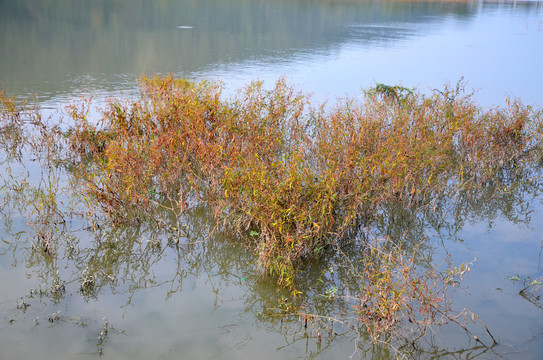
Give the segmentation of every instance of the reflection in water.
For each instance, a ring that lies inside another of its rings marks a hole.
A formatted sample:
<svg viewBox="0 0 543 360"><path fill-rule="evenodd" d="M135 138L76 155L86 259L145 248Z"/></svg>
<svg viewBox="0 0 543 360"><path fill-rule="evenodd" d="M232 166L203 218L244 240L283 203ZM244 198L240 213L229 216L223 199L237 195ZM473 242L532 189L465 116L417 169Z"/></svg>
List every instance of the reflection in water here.
<svg viewBox="0 0 543 360"><path fill-rule="evenodd" d="M369 2L353 2L340 5L327 1L269 1L265 0L239 1L229 0L215 1L186 0L177 2L155 1L152 5L147 1L78 1L65 2L33 1L1 2L0 7L0 50L0 84L15 94L36 93L43 99L87 88L114 90L133 88L136 80L143 74L173 72L186 75L225 64L265 58L289 59L296 53L312 53L326 51L352 39L381 46L414 35L420 31L420 23L434 23L440 14L451 14L461 18L473 16L473 10L468 3L416 3L412 4Z"/></svg>
<svg viewBox="0 0 543 360"><path fill-rule="evenodd" d="M462 77L481 92L480 98L485 105L502 101L504 95L519 96L527 103L539 102L543 82L538 62L542 55L543 13L539 2L502 3L473 1L310 1L265 0L179 1L58 1L0 1L0 86L17 95L36 94L42 102L54 99L50 107L56 107L59 100L68 98L75 93L97 93L107 98L113 92L134 90L141 74L172 73L179 77L221 79L235 90L258 77L272 83L283 75L323 98L358 94L361 86L368 87L377 83L400 84L424 90L441 86L446 82L455 83Z"/></svg>

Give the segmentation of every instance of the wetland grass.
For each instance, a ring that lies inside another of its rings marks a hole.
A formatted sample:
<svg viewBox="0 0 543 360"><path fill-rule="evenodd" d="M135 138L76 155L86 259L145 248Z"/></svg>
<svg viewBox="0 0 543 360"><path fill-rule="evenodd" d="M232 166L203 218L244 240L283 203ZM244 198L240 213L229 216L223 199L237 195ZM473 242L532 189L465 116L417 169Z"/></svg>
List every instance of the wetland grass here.
<svg viewBox="0 0 543 360"><path fill-rule="evenodd" d="M204 81L199 83L168 77L142 78L139 97L131 100L110 99L101 112L101 119L89 119L90 100L68 107L69 129L63 132L34 116L42 140L46 138L46 158L54 157L70 178L71 189L88 214L101 214L114 226L137 226L144 222L181 234L183 213L199 204L206 204L217 222L216 231L231 233L253 251L263 272L274 276L282 289L287 289L294 300L301 290L296 277L300 266L332 249L340 253L344 242L355 241L361 245L360 260L356 264L345 256L340 265L355 280L354 293L339 295L331 287L325 295L330 299L342 297L354 313L353 321L364 328L374 341L381 341L396 330L400 322L415 324L421 337L426 327L433 324L456 323L468 331L460 317L475 319L467 310L451 316L447 290L470 269L467 264L455 268L448 260L444 270L433 268L422 271L417 268L416 249L407 250L389 239L374 241L358 235L391 206L399 206L411 212L434 212L449 199L464 193L486 192L497 179L514 179L516 175L538 171L541 159L542 113L513 99L504 106L485 109L474 103L461 84L423 94L414 89L379 84L365 91L361 99L339 99L334 106L310 104L312 99L280 80L268 91L261 82L254 82L226 100L219 84ZM12 152L23 137L19 136L21 110L3 94L0 131L14 135L4 136L0 146ZM33 201L41 224L62 216L52 190L58 191L58 184L52 178ZM85 269L81 290L92 288L98 279ZM53 238L48 236L45 249L54 249ZM319 319L308 313L304 320ZM290 307L283 315L293 314Z"/></svg>
<svg viewBox="0 0 543 360"><path fill-rule="evenodd" d="M429 206L443 197L465 188L477 187L498 176L537 164L540 158L541 114L517 101L509 101L505 107L486 110L473 103L460 84L426 95L404 88L379 85L364 92L364 100L340 99L332 109L311 106L309 97L291 88L281 79L272 90L265 90L262 83L254 82L241 91L235 99L224 100L219 85L207 82L196 83L170 77L142 79L141 98L129 101L111 100L105 109L100 124L96 127L74 113L75 126L67 138L71 146L94 160L80 163L87 196L95 200L115 221L129 221L141 214L150 214L153 208L166 206L181 212L192 204L203 201L210 205L223 230L232 231L244 239L256 250L262 269L277 276L280 285L293 286L296 266L300 260L317 255L326 247L335 246L356 226L368 221L385 204L396 202L413 208Z"/></svg>

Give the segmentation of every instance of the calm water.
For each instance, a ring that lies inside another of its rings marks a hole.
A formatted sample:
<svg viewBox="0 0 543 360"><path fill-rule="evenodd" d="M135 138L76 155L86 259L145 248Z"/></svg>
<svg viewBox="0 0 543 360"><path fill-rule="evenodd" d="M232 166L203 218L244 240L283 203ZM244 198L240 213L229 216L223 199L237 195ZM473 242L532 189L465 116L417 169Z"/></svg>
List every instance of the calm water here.
<svg viewBox="0 0 543 360"><path fill-rule="evenodd" d="M425 91L464 79L477 91L476 100L485 105L502 104L507 96L519 97L527 104L543 106L543 4L539 2L426 2L246 0L114 1L0 1L0 86L15 95L36 95L43 107L55 110L80 93L94 94L99 100L119 93L132 94L141 75L157 73L222 81L229 93L258 78L270 85L282 75L297 87L313 94L314 101L333 100L339 95L359 96L361 88L380 83L415 86ZM58 253L52 259L32 250L26 203L23 198L18 202L2 203L0 233L0 359L44 359L103 358L260 359L309 358L387 358L391 355L358 341L353 334L324 337L320 345L312 332L307 342L302 326L265 316L266 309L276 307L281 298L273 284L260 276L251 254L215 234L209 239L210 222L204 209L195 209L186 219L188 236L177 245L147 228L91 232L86 221L75 218L58 228ZM448 356L441 348L457 352L456 357L539 359L543 351L543 302L518 295L522 283L510 279L542 276L543 210L539 189L528 188L488 202L470 199L453 214L444 214L438 231L429 219L404 223L385 220L374 232L393 235L407 229L414 237L425 235L430 239L427 254L438 264L448 252L456 263L477 259L463 285L456 293L454 307L459 310L466 306L479 315L502 345L495 352L478 350L477 344L456 329L442 328L436 335L434 356ZM309 295L323 294L317 279L329 265L327 261L309 266L303 274ZM80 285L86 274L97 274L91 290L81 292ZM40 164L29 162L30 181L41 181ZM65 291L53 291L56 278L65 283ZM0 171L5 179L7 165L2 154ZM16 165L11 163L14 177L22 176Z"/></svg>

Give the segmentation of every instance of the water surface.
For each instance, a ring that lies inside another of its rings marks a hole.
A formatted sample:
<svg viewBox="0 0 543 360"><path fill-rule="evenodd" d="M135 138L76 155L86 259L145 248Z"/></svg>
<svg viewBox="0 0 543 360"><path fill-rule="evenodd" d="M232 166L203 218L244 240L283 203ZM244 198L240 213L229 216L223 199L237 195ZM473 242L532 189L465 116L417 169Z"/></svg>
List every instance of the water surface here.
<svg viewBox="0 0 543 360"><path fill-rule="evenodd" d="M127 1L0 1L0 86L17 96L36 95L43 108L58 109L80 94L93 94L99 100L120 93L133 94L140 76L155 73L222 81L228 94L257 78L271 85L280 76L313 95L314 101L333 100L338 96L360 96L361 89L379 83L415 86L425 91L465 79L469 87L478 90L474 98L483 105L503 104L507 96L519 97L526 103L540 106L543 95L543 6L540 2L338 1L237 0ZM196 209L186 217L187 237L167 240L144 226L114 231L106 227L95 233L87 221L76 217L58 228L58 252L51 258L33 250L28 218L32 213L24 199L7 203L0 200L3 224L0 228L0 278L3 288L0 303L0 358L23 359L38 357L45 359L104 358L263 359L306 358L389 358L391 354L369 345L352 333L325 336L319 345L314 331L307 334L301 323L284 323L265 315L268 308L277 307L282 298L271 281L260 275L251 253L215 233L210 239L209 230L213 225L204 209ZM538 188L523 190L504 198L467 205L437 228L430 220L405 222L405 226L389 219L373 230L380 235L410 231L413 237L428 236L428 256L439 264L448 252L457 264L477 258L462 287L457 290L454 306L457 310L467 307L479 314L501 343L493 352L477 348L478 344L456 329L439 329L434 340L438 346L423 357L446 355L444 348L462 357L538 359L543 350L543 312L541 302L520 296L523 279L541 277L543 216ZM45 175L40 164L25 159L26 170L2 156L0 172L6 180L8 166L16 178L30 174L29 180L38 184ZM320 263L310 264L303 274L310 297L325 293L317 278L327 270L334 253ZM97 274L94 285L86 290L80 285L88 274ZM65 284L65 291L51 291L58 280Z"/></svg>

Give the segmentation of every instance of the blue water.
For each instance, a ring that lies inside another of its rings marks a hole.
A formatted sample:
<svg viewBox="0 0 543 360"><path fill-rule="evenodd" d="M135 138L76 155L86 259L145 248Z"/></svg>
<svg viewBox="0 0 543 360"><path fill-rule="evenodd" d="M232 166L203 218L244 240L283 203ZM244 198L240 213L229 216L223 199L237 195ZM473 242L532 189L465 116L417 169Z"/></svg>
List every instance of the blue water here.
<svg viewBox="0 0 543 360"><path fill-rule="evenodd" d="M361 89L380 83L416 87L425 92L464 80L477 102L485 106L504 105L506 97L518 97L525 103L541 107L543 96L543 5L539 2L431 2L230 0L212 1L80 1L53 3L46 1L1 2L0 12L0 86L16 96L35 95L47 114L54 116L80 94L93 95L98 104L111 96L130 96L136 92L139 76L171 73L175 76L222 81L226 94L232 94L251 81L259 79L271 87L280 76L301 90L312 93L314 102L333 101L340 96L360 97ZM265 309L276 306L280 297L272 283L261 277L252 254L221 239L209 242L205 215L196 215L190 224L190 236L177 247L163 239L159 248L151 231L114 234L102 245L86 220L74 217L59 232L59 255L52 261L32 250L32 234L23 200L22 209L14 209L0 197L3 224L0 229L0 280L3 285L0 302L0 358L11 359L131 358L234 359L334 358L390 358L392 354L373 349L353 333L325 337L320 345L313 330L306 331L295 321L288 325L262 315ZM435 344L451 351L472 348L457 357L497 358L539 359L543 349L543 310L539 301L531 302L519 295L524 279L542 276L543 216L542 197L518 196L488 210L476 210L449 229L426 230L434 262L440 264L448 252L456 264L474 260L471 270L455 293L454 310L466 307L478 314L501 344L492 350L473 349L478 344L456 328L436 329ZM86 267L100 272L95 292L85 293L80 286ZM16 176L26 177L24 168L4 161L3 154L0 174L6 180L8 165ZM56 271L67 291L56 297L49 293ZM26 161L30 181L40 181L39 164ZM476 333L483 339L485 330L475 325ZM103 268L99 259L114 258ZM130 244L113 238L134 239Z"/></svg>

